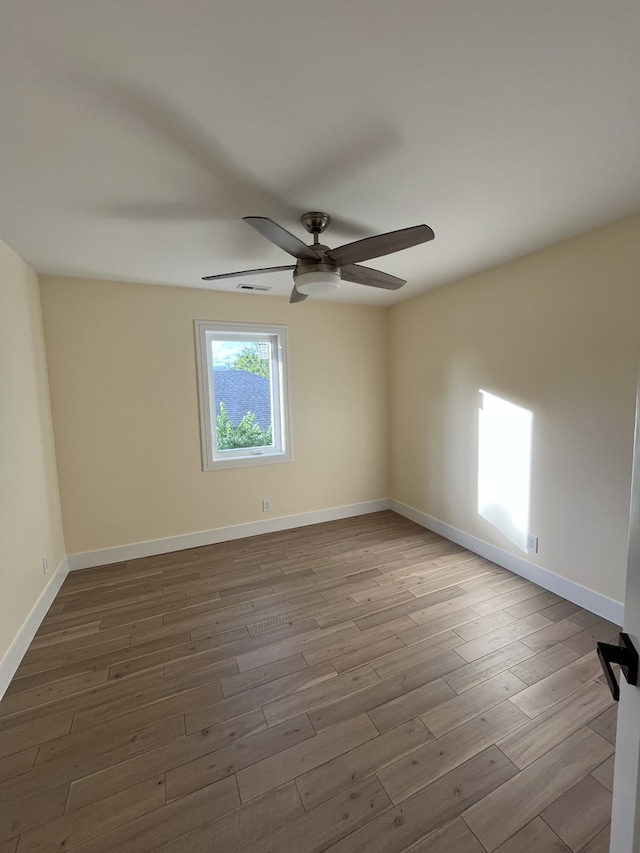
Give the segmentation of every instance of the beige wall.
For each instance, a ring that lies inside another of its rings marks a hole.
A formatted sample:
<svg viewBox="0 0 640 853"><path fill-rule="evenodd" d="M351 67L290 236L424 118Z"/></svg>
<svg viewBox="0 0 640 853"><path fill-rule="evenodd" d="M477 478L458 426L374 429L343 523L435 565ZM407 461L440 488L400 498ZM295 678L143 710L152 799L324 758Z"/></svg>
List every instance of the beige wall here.
<svg viewBox="0 0 640 853"><path fill-rule="evenodd" d="M636 381L640 352L640 217L634 217L393 307L390 320L391 444L391 495L416 509L519 556L527 556L477 513L478 427L479 388L533 411L533 433L530 532L539 535L539 553L527 559L619 601L623 601Z"/></svg>
<svg viewBox="0 0 640 853"><path fill-rule="evenodd" d="M388 496L388 421L386 411L388 354L388 312L379 308L317 302L293 306L279 298L121 283L42 278L41 290L61 495L67 550L70 554L384 498ZM193 321L197 319L287 324L289 333L294 462L202 473ZM262 514L261 499L272 499L271 515Z"/></svg>
<svg viewBox="0 0 640 853"><path fill-rule="evenodd" d="M6 654L58 565L65 556L59 505L37 275L0 241L0 661ZM42 556L48 556L49 576L45 578L42 567Z"/></svg>

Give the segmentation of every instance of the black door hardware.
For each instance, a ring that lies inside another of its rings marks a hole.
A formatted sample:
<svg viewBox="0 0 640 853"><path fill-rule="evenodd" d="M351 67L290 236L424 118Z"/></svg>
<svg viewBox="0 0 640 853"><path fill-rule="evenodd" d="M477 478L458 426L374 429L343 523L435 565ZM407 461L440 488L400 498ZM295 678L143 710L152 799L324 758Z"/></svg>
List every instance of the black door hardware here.
<svg viewBox="0 0 640 853"><path fill-rule="evenodd" d="M628 683L634 686L638 686L638 653L627 633L619 633L618 646L601 642L597 642L597 653L614 700L618 702L620 694L619 686L612 668L611 663L619 664L622 671Z"/></svg>

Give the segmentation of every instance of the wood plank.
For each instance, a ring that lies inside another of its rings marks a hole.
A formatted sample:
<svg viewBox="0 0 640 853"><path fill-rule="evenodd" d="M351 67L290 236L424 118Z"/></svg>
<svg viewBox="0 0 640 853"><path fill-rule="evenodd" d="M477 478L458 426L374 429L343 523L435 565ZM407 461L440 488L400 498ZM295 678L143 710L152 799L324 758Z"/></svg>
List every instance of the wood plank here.
<svg viewBox="0 0 640 853"><path fill-rule="evenodd" d="M515 704L533 718L591 681L595 680L602 672L595 651L576 660L559 671L548 676L522 691L513 700Z"/></svg>
<svg viewBox="0 0 640 853"><path fill-rule="evenodd" d="M51 760L40 761L39 755L33 770L25 777L18 777L33 786L43 789L62 783L73 781L83 776L92 774L115 765L131 757L143 754L149 750L182 735L184 728L182 714L178 718L151 724L104 741L100 750L96 749L95 745L84 748L76 753L72 748L66 749Z"/></svg>
<svg viewBox="0 0 640 853"><path fill-rule="evenodd" d="M138 720L134 720L135 725L130 725L128 718L116 718L97 727L75 730L58 738L54 738L41 745L34 768L39 769L48 763L55 764L55 772L60 774L65 760L71 763L76 772L93 772L89 767L98 763L103 764L108 761L118 763L122 754L131 756L151 749L161 743L181 736L184 732L184 715L180 713L141 726ZM99 738L101 745L100 754L95 756L95 743ZM88 760L82 758L86 751Z"/></svg>
<svg viewBox="0 0 640 853"><path fill-rule="evenodd" d="M549 625L554 625L536 612L513 623L491 631L458 647L458 653L469 663L485 656L517 640L523 639Z"/></svg>
<svg viewBox="0 0 640 853"><path fill-rule="evenodd" d="M523 639L523 641L526 645L537 653L544 651L558 643L563 642L576 634L580 633L581 628L569 619L565 618L549 625Z"/></svg>
<svg viewBox="0 0 640 853"><path fill-rule="evenodd" d="M0 763L0 783L7 780L12 779L27 772L32 769L39 747L36 745L4 757Z"/></svg>
<svg viewBox="0 0 640 853"><path fill-rule="evenodd" d="M82 853L112 853L116 850L120 853L146 853L184 834L206 821L210 821L231 811L240 804L234 776L197 791L177 801L170 803L133 820L122 826L101 835L82 845Z"/></svg>
<svg viewBox="0 0 640 853"><path fill-rule="evenodd" d="M528 718L506 700L493 709L473 718L467 723L412 752L378 771L378 776L393 802L398 803L425 787L490 746L503 734L518 728Z"/></svg>
<svg viewBox="0 0 640 853"><path fill-rule="evenodd" d="M484 617L478 618L474 611L470 607L469 611L473 618L468 622L459 625L455 629L461 638L466 642L474 640L488 633L514 623L517 620L508 611L502 610Z"/></svg>
<svg viewBox="0 0 640 853"><path fill-rule="evenodd" d="M611 792L613 792L613 780L614 772L615 756L613 755L592 771L591 775L602 785Z"/></svg>
<svg viewBox="0 0 640 853"><path fill-rule="evenodd" d="M414 719L339 756L315 769L305 773L296 779L296 784L304 806L307 811L380 770L390 762L394 761L422 745L434 739L419 719Z"/></svg>
<svg viewBox="0 0 640 853"><path fill-rule="evenodd" d="M334 634L330 636L325 644L316 643L312 649L307 649L304 653L304 657L310 665L335 658L368 646L372 643L390 637L395 636L401 632L406 630L415 624L408 615L371 628L348 637L342 634Z"/></svg>
<svg viewBox="0 0 640 853"><path fill-rule="evenodd" d="M405 644L396 636L392 636L385 639L372 643L366 644L361 648L333 658L331 658L331 664L338 673L343 673L367 663L376 662L381 658L395 651L406 648Z"/></svg>
<svg viewBox="0 0 640 853"><path fill-rule="evenodd" d="M206 665L196 669L186 667L184 672L172 670L169 674L163 665L163 679L166 683L171 685L171 691L191 690L200 685L219 682L221 691L224 679L238 674L238 669L235 660L231 658Z"/></svg>
<svg viewBox="0 0 640 853"><path fill-rule="evenodd" d="M439 678L405 693L368 711L368 715L380 732L385 732L424 713L440 704L447 699L456 695L443 679Z"/></svg>
<svg viewBox="0 0 640 853"><path fill-rule="evenodd" d="M429 658L438 656L442 653L458 647L462 644L461 638L453 631L448 631L387 655L373 663L373 668L381 679L392 677L401 671L426 662Z"/></svg>
<svg viewBox="0 0 640 853"><path fill-rule="evenodd" d="M284 676L233 696L211 703L203 704L186 713L185 717L187 734L262 707L269 725L297 714L304 710L304 700L299 697L308 696L311 703L313 695L323 695L329 688L326 683L336 681L339 677L331 665L326 663ZM277 700L280 704L271 712L271 719L266 713L267 709L273 709L277 695L283 698ZM372 671L368 678L374 678Z"/></svg>
<svg viewBox="0 0 640 853"><path fill-rule="evenodd" d="M492 851L536 816L570 787L609 756L613 749L609 743L586 727L579 731L535 761L508 782L485 797L483 801L466 810L463 816L465 821L488 851Z"/></svg>
<svg viewBox="0 0 640 853"><path fill-rule="evenodd" d="M485 616L503 609L509 608L529 598L532 598L542 592L541 588L528 582L524 583L511 591L478 603L474 607L479 616Z"/></svg>
<svg viewBox="0 0 640 853"><path fill-rule="evenodd" d="M221 687L225 698L229 697L293 673L306 669L309 665L301 653L272 662L248 671L244 673L240 673L221 678Z"/></svg>
<svg viewBox="0 0 640 853"><path fill-rule="evenodd" d="M156 853L194 853L198 851L224 851L224 853L236 853L257 839L269 834L288 824L304 812L294 783L291 782L229 812L222 817L202 824L188 833L179 837L156 849Z"/></svg>
<svg viewBox="0 0 640 853"><path fill-rule="evenodd" d="M191 639L188 632L182 632L152 640L143 644L137 644L130 646L128 650L112 657L112 661L109 667L109 680L121 679L171 661L181 660L190 656L191 652Z"/></svg>
<svg viewBox="0 0 640 853"><path fill-rule="evenodd" d="M617 705L611 702L608 708L589 723L590 728L591 728L615 746L616 741L617 721L618 716L617 711Z"/></svg>
<svg viewBox="0 0 640 853"><path fill-rule="evenodd" d="M562 599L554 593L544 590L537 595L518 603L507 609L509 614L520 620L529 615L541 611L546 608L560 603Z"/></svg>
<svg viewBox="0 0 640 853"><path fill-rule="evenodd" d="M495 676L476 686L441 703L437 706L421 715L421 717L431 732L437 737L449 732L456 727L509 698L516 696L527 686L508 671Z"/></svg>
<svg viewBox="0 0 640 853"><path fill-rule="evenodd" d="M419 584L420 580L416 577L400 578L392 578L390 574L383 574L375 585L368 585L363 589L358 588L354 589L350 589L349 594L355 604L362 604L380 598L384 598L389 595L389 585L393 580L393 589L399 591L410 590Z"/></svg>
<svg viewBox="0 0 640 853"><path fill-rule="evenodd" d="M535 653L520 642L516 641L480 659L459 668L455 671L444 676L445 680L458 694L478 685L484 681L505 671L517 664L532 657Z"/></svg>
<svg viewBox="0 0 640 853"><path fill-rule="evenodd" d="M239 654L264 646L264 639L250 637L246 628L241 627L218 635L198 637L194 631L191 632L192 643L189 658L184 658L164 664L165 677L170 677L176 674L183 675L190 670L200 669L213 664L233 659ZM316 624L311 621L302 626L298 622L294 629L289 628L287 634L292 635L314 629Z"/></svg>
<svg viewBox="0 0 640 853"><path fill-rule="evenodd" d="M408 669L391 678L385 679L364 690L358 692L339 701L319 706L308 713L315 729L319 732L340 722L370 710L415 688L449 673L463 663L453 650L428 659L424 662Z"/></svg>
<svg viewBox="0 0 640 853"><path fill-rule="evenodd" d="M561 643L560 643L532 657L525 661L510 668L510 672L529 686L564 667L578 658L578 653Z"/></svg>
<svg viewBox="0 0 640 853"><path fill-rule="evenodd" d="M430 835L411 849L411 853L486 853L483 848L461 818L455 819ZM536 851L536 853L543 853L543 851Z"/></svg>
<svg viewBox="0 0 640 853"><path fill-rule="evenodd" d="M223 695L218 681L185 691L174 691L170 689L170 681L164 679L162 669L145 671L153 676L154 680L141 690L138 686L144 673L140 674L140 678L109 682L109 690L101 694L101 701L78 710L74 715L72 731L76 731L82 728L105 725L116 716L122 716L125 720L131 717L137 712L141 716L146 716L150 721L157 720L183 712L185 707L199 708L220 700Z"/></svg>
<svg viewBox="0 0 640 853"><path fill-rule="evenodd" d="M384 596L370 597L361 604L354 604L350 607L333 616L329 615L321 617L317 620L322 629L342 622L353 621L364 618L372 614L384 613L401 604L409 603L411 609L397 615L406 617L417 601L409 590L402 590L396 593L386 587ZM390 621L398 617L394 615L382 618L381 622Z"/></svg>
<svg viewBox="0 0 640 853"><path fill-rule="evenodd" d="M495 593L484 584L482 586L469 592L465 591L461 585L460 588L464 594L456 598L452 599L436 604L430 604L426 607L423 599L423 609L411 613L411 618L416 624L421 625L459 611L465 609L471 608L475 613L475 619L480 615L475 610L475 605L481 602L495 598Z"/></svg>
<svg viewBox="0 0 640 853"><path fill-rule="evenodd" d="M220 749L183 764L166 772L166 791L167 801L171 801L237 772L248 766L281 752L314 736L315 732L306 714L302 714L279 724L238 740Z"/></svg>
<svg viewBox="0 0 640 853"><path fill-rule="evenodd" d="M19 797L14 796L15 786L5 783L0 786L0 842L28 831L62 815L64 810L68 789L68 781L45 790L29 785L23 786Z"/></svg>
<svg viewBox="0 0 640 853"><path fill-rule="evenodd" d="M399 617L420 612L427 606L436 606L452 599L461 598L465 595L464 591L454 586L419 598L412 596L412 600L368 615L354 620L360 630L364 630Z"/></svg>
<svg viewBox="0 0 640 853"><path fill-rule="evenodd" d="M18 752L40 744L50 738L54 738L70 731L74 715L72 710L47 715L45 732L31 720L24 719L24 715L17 715L14 721L14 725L3 728L0 723L0 759Z"/></svg>
<svg viewBox="0 0 640 853"><path fill-rule="evenodd" d="M380 681L379 677L369 665L365 665L356 669L344 673L333 678L329 678L264 705L262 709L269 726L274 725L300 713L312 711L328 701L334 703L346 697L347 698L371 686L377 685Z"/></svg>
<svg viewBox="0 0 640 853"><path fill-rule="evenodd" d="M498 848L496 853L543 853L572 853L569 849L539 816L529 823Z"/></svg>
<svg viewBox="0 0 640 853"><path fill-rule="evenodd" d="M61 644L68 641L87 643L93 640L98 642L102 642L102 638L96 636L100 629L100 619L92 622L73 626L59 631L42 634L38 631L32 641L29 648L29 652L46 648L52 645Z"/></svg>
<svg viewBox="0 0 640 853"><path fill-rule="evenodd" d="M520 728L517 732L498 741L498 746L517 767L523 769L550 749L559 744L595 718L600 712L602 708L610 706L612 700L608 688L604 685L595 682L586 685L548 709Z"/></svg>
<svg viewBox="0 0 640 853"><path fill-rule="evenodd" d="M27 652L4 696L45 683L42 679L49 681L59 680L71 675L102 668L105 660L110 663L112 659L110 652L128 649L130 641L129 635L124 635L99 644L76 646L73 642L56 644L40 649L36 649L31 655ZM60 646L74 646L63 651Z"/></svg>
<svg viewBox="0 0 640 853"><path fill-rule="evenodd" d="M306 813L299 816L286 825L248 846L243 853L272 853L277 850L299 853L320 853L330 845L339 841L386 810L391 803L378 780L375 776L359 783Z"/></svg>
<svg viewBox="0 0 640 853"><path fill-rule="evenodd" d="M598 615L587 610L583 609L577 613L568 618L582 629L587 629L592 628L604 621Z"/></svg>
<svg viewBox="0 0 640 853"><path fill-rule="evenodd" d="M593 840L586 845L580 853L610 853L610 840L611 828L608 824Z"/></svg>
<svg viewBox="0 0 640 853"><path fill-rule="evenodd" d="M20 840L20 853L52 853L52 851L64 851L120 826L163 805L165 800L164 775L162 774L144 782L108 797L71 814L64 815L23 834Z"/></svg>
<svg viewBox="0 0 640 853"><path fill-rule="evenodd" d="M580 656L595 651L597 642L601 641L613 644L617 644L619 631L620 629L616 627L610 628L610 624L603 619L600 624L607 629L602 631L587 629L573 635L565 641L566 645L578 652Z"/></svg>
<svg viewBox="0 0 640 853"><path fill-rule="evenodd" d="M365 714L338 725L276 755L261 761L237 773L238 785L242 801L246 802L280 785L292 780L303 772L314 768L357 746L378 736L378 731Z"/></svg>
<svg viewBox="0 0 640 853"><path fill-rule="evenodd" d="M455 818L472 804L481 800L513 776L516 771L512 764L493 746L482 753L449 773L400 804L388 810L346 838L328 848L326 853L386 853L406 850L429 834Z"/></svg>
<svg viewBox="0 0 640 853"><path fill-rule="evenodd" d="M562 599L557 603L540 611L542 615L554 622L575 614L581 609L578 605L563 599Z"/></svg>
<svg viewBox="0 0 640 853"><path fill-rule="evenodd" d="M201 756L221 750L228 746L266 728L266 722L260 709L240 717L177 739L86 776L82 776L71 783L65 811L72 812L124 788L130 787L161 772L167 772Z"/></svg>
<svg viewBox="0 0 640 853"><path fill-rule="evenodd" d="M400 639L409 646L435 636L436 635L459 627L476 619L477 615L471 608L467 607L444 615L420 625L416 625L412 620L411 625L407 630L399 634Z"/></svg>
<svg viewBox="0 0 640 853"><path fill-rule="evenodd" d="M0 706L0 718L26 709L30 709L36 706L52 703L59 699L75 695L80 692L89 690L97 685L104 684L108 678L108 669L104 669L94 672L84 673L30 689L4 697Z"/></svg>
<svg viewBox="0 0 640 853"><path fill-rule="evenodd" d="M131 707L131 698L138 693L157 693L162 687L162 670L158 668L141 674L135 683L131 680L120 682L104 682L96 687L67 695L52 702L37 705L0 717L0 743L2 733L12 729L32 724L44 728L43 721L52 722L59 721L61 728L63 718L70 715L72 719L72 726L77 726L79 716L83 714L85 709L89 709L110 701L117 702L126 698L129 707ZM46 734L49 734L48 724Z"/></svg>
<svg viewBox="0 0 640 853"><path fill-rule="evenodd" d="M340 624L326 629L317 628L307 633L265 646L263 641L258 638L254 641L255 645L253 650L246 653L239 653L236 658L239 669L243 672L286 657L299 652L303 653L314 648L314 644L323 645L327 640L329 634L340 634L343 639L352 638L359 635L359 630L353 625L348 624L344 625Z"/></svg>
<svg viewBox="0 0 640 853"><path fill-rule="evenodd" d="M541 816L544 820L572 851L581 850L610 823L612 798L611 792L598 782L591 774L581 780L543 811Z"/></svg>

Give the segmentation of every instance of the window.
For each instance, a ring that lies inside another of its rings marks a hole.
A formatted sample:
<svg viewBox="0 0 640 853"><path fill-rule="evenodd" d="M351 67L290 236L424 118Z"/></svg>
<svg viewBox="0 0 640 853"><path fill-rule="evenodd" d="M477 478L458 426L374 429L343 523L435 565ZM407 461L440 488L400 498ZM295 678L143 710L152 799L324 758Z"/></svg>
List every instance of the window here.
<svg viewBox="0 0 640 853"><path fill-rule="evenodd" d="M196 321L195 326L200 403L203 470L289 461L292 457L288 410L287 331L285 326Z"/></svg>

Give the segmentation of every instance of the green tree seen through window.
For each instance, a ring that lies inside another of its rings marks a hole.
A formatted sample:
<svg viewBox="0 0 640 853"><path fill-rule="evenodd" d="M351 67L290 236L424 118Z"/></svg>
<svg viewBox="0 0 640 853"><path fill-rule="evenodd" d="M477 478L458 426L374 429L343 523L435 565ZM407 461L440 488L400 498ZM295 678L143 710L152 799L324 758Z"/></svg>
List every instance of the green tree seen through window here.
<svg viewBox="0 0 640 853"><path fill-rule="evenodd" d="M217 446L219 450L253 447L268 446L273 443L272 430L270 425L267 431L263 432L253 413L249 411L236 426L234 426L223 403L220 401L220 411L216 418L216 424ZM256 342L244 347L228 367L233 370L243 370L268 379L270 375L269 359L261 357L259 346Z"/></svg>
<svg viewBox="0 0 640 853"><path fill-rule="evenodd" d="M253 413L249 412L244 416L238 425L234 426L230 419L224 404L220 402L220 412L216 419L216 425L217 445L219 450L265 446L272 445L272 427L270 426L266 432L262 431Z"/></svg>
<svg viewBox="0 0 640 853"><path fill-rule="evenodd" d="M268 379L269 377L269 360L260 356L259 346L256 342L245 347L236 357L230 366L231 369L241 370L245 370Z"/></svg>

